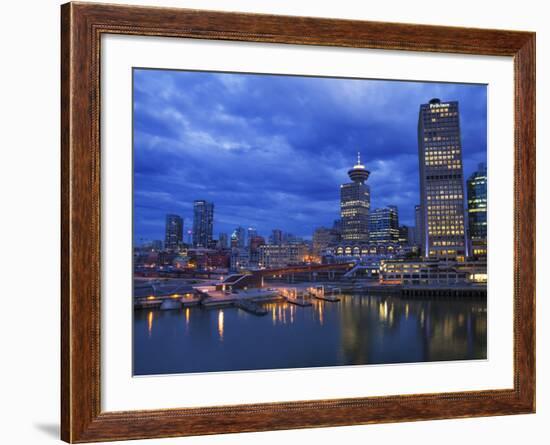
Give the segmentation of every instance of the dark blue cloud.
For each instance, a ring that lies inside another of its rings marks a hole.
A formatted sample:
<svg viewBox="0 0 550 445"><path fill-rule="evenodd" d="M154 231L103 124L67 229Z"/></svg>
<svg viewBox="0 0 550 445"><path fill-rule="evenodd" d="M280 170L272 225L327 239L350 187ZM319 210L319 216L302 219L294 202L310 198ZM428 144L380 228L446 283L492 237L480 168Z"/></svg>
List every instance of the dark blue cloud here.
<svg viewBox="0 0 550 445"><path fill-rule="evenodd" d="M401 223L414 224L414 205L418 203L418 187L417 122L419 106L433 97L459 101L465 172L466 177L486 158L486 87L481 85L264 75L237 74L135 69L134 74L134 214L136 239L163 239L165 213L179 213L185 218L185 227L190 228L192 217L192 200L205 199L215 202L215 232L231 232L236 225L254 226L265 236L275 227L309 238L316 226L331 225L339 214L339 184L348 181L346 172L354 163L357 151L361 151L363 162L371 172L372 207L398 204Z"/></svg>

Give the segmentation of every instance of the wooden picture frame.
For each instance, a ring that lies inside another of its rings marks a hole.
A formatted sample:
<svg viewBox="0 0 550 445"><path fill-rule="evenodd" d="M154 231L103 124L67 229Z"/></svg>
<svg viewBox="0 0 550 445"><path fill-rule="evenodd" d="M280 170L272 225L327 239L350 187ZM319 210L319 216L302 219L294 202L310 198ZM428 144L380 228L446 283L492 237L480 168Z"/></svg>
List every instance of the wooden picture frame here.
<svg viewBox="0 0 550 445"><path fill-rule="evenodd" d="M61 329L61 437L68 442L85 442L345 425L529 413L535 412L535 34L528 32L476 29L313 18L82 3L68 3L61 6L61 172L62 225L61 264ZM510 56L514 58L515 82L515 181L514 257L514 389L273 403L213 407L102 413L100 401L100 161L100 39L103 34L117 34L311 45L487 55Z"/></svg>

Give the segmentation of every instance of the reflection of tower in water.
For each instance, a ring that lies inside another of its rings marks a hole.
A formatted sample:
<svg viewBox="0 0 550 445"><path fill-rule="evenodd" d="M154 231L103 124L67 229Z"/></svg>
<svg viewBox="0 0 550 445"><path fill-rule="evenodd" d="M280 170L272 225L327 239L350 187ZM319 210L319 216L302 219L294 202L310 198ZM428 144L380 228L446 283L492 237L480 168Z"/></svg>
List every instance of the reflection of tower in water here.
<svg viewBox="0 0 550 445"><path fill-rule="evenodd" d="M484 303L468 301L405 301L395 297L363 296L343 296L341 303L340 341L342 354L341 360L343 364L385 363L474 359L486 359L486 315ZM403 351L405 342L409 350ZM416 338L415 342L411 344L412 338Z"/></svg>
<svg viewBox="0 0 550 445"><path fill-rule="evenodd" d="M431 303L426 313L426 321L424 325L425 353L425 360L434 361L457 360L469 358L486 359L486 314L483 304L467 302L461 303L456 301L451 304L455 306L452 310L450 302L440 302L436 305ZM484 340L476 343L475 338ZM461 307L457 308L458 303Z"/></svg>

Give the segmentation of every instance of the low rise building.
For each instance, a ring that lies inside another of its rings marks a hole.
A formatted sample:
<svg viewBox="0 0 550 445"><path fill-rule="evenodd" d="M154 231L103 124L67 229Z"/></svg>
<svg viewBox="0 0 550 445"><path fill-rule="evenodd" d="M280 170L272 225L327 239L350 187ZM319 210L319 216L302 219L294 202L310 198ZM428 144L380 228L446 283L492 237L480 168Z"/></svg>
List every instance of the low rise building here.
<svg viewBox="0 0 550 445"><path fill-rule="evenodd" d="M275 245L269 244L265 245L259 246L259 267L268 269L275 268L284 267L291 264L298 264L304 262L309 250L307 244L287 244Z"/></svg>
<svg viewBox="0 0 550 445"><path fill-rule="evenodd" d="M468 262L448 261L444 261L425 259L419 260L382 260L380 266L379 281L383 284L426 285L448 285L471 284L487 284L487 266L485 261L472 261Z"/></svg>

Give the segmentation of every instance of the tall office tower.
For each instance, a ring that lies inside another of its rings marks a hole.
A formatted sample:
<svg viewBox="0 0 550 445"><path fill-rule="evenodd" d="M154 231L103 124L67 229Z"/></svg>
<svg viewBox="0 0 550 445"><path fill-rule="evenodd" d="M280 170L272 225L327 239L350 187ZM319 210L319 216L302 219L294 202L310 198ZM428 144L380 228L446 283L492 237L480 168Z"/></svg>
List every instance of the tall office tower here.
<svg viewBox="0 0 550 445"><path fill-rule="evenodd" d="M257 230L257 229L252 227L248 227L247 232L247 240L246 245L250 247L251 240L258 235Z"/></svg>
<svg viewBox="0 0 550 445"><path fill-rule="evenodd" d="M413 244L417 246L421 246L422 242L422 235L423 231L422 226L422 210L421 205L415 205L415 220L414 235L414 239Z"/></svg>
<svg viewBox="0 0 550 445"><path fill-rule="evenodd" d="M459 106L457 101L443 103L438 99L433 99L427 104L420 105L418 124L418 143L420 174L420 188L422 220L422 254L427 257L463 260L468 253L467 248L465 224L462 152L459 119Z"/></svg>
<svg viewBox="0 0 550 445"><path fill-rule="evenodd" d="M207 248L211 245L213 234L214 204L203 200L194 200L194 207L193 230L193 246Z"/></svg>
<svg viewBox="0 0 550 445"><path fill-rule="evenodd" d="M389 206L372 210L369 215L369 241L372 243L395 243L399 241L399 234L398 211L396 206Z"/></svg>
<svg viewBox="0 0 550 445"><path fill-rule="evenodd" d="M231 236L231 247L244 248L246 245L246 232L244 228L239 226L240 227L235 228Z"/></svg>
<svg viewBox="0 0 550 445"><path fill-rule="evenodd" d="M487 256L487 169L486 164L482 163L478 165L478 170L471 175L467 180L468 202L468 214L469 236L471 244L471 254L476 257Z"/></svg>
<svg viewBox="0 0 550 445"><path fill-rule="evenodd" d="M171 214L166 214L165 233L165 248L168 250L176 250L179 246L183 239L183 219L179 215Z"/></svg>
<svg viewBox="0 0 550 445"><path fill-rule="evenodd" d="M369 241L368 220L370 205L370 189L366 183L370 173L360 161L360 155L358 152L358 157L357 164L347 172L352 182L340 185L341 205L342 241L347 242L363 242L367 243Z"/></svg>
<svg viewBox="0 0 550 445"><path fill-rule="evenodd" d="M227 233L219 233L218 242L218 248L220 249L224 249L228 248L229 244L228 243L228 237Z"/></svg>
<svg viewBox="0 0 550 445"><path fill-rule="evenodd" d="M282 230L278 229L273 229L271 234L269 238L269 243L275 245L281 245L283 242L283 234Z"/></svg>

